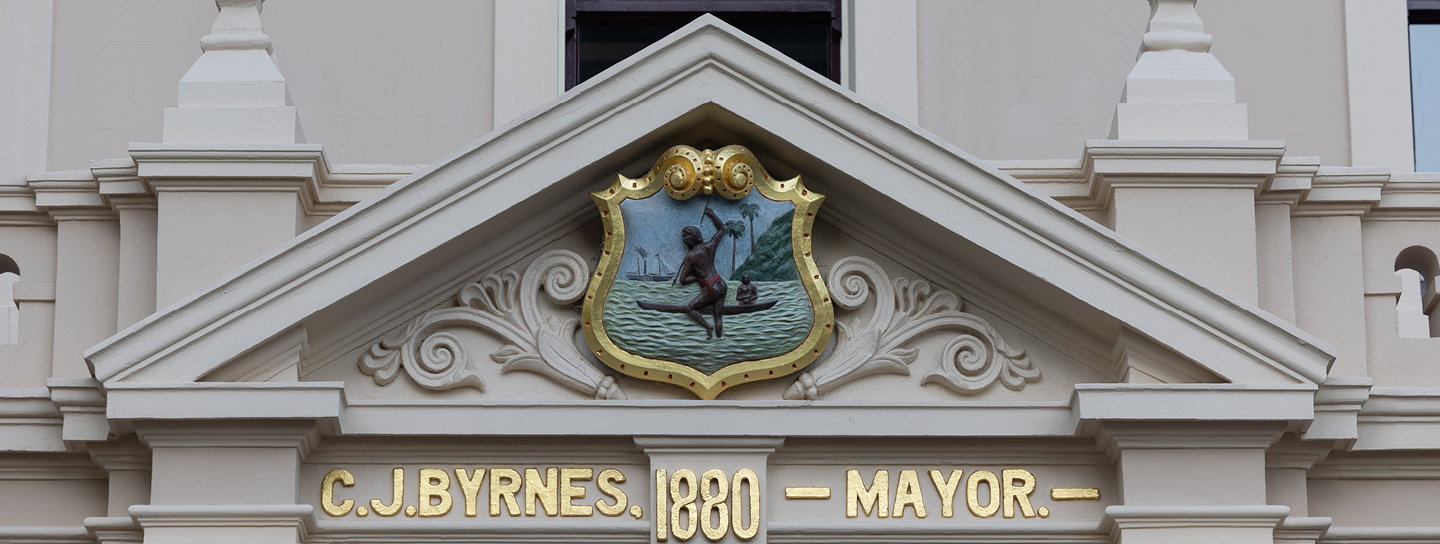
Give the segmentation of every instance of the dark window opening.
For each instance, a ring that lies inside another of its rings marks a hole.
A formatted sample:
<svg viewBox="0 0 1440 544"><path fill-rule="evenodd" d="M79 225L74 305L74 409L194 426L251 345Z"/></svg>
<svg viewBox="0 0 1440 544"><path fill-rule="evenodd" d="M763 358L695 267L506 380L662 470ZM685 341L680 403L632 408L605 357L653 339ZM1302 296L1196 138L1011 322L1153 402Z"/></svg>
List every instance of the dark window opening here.
<svg viewBox="0 0 1440 544"><path fill-rule="evenodd" d="M1412 115L1416 171L1440 171L1440 0L1409 0L1409 40L1412 95Z"/></svg>
<svg viewBox="0 0 1440 544"><path fill-rule="evenodd" d="M674 32L705 13L710 13L781 52L810 69L836 82L840 82L840 0L567 0L566 45L566 89L574 87Z"/></svg>

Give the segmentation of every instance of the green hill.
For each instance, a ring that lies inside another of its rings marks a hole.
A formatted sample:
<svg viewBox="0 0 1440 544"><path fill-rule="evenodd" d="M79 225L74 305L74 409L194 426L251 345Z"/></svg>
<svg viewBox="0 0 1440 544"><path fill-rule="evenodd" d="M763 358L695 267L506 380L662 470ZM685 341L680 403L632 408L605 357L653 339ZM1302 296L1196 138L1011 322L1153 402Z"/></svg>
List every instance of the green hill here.
<svg viewBox="0 0 1440 544"><path fill-rule="evenodd" d="M754 250L736 270L730 275L731 289L735 289L742 274L749 272L752 281L797 281L798 277L793 255L791 233L793 210L777 217L756 241Z"/></svg>

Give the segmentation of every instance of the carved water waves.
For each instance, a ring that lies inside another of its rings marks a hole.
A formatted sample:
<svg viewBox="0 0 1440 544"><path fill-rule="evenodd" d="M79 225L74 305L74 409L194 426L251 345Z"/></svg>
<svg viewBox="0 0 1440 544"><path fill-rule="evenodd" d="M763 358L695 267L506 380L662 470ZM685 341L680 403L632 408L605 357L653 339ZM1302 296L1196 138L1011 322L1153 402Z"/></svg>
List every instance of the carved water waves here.
<svg viewBox="0 0 1440 544"><path fill-rule="evenodd" d="M793 350L805 340L812 328L812 312L805 288L799 281L777 282L754 282L762 298L779 301L770 311L725 317L724 325L725 337L696 342L696 336L704 337L704 331L686 314L649 312L638 307L634 301L647 300L665 304L683 304L696 296L692 286L672 286L668 283L618 280L612 287L604 312L611 338L621 347L632 353L674 361L686 361L688 365L707 374L734 363L777 356ZM733 287L725 302L726 306L738 306Z"/></svg>
<svg viewBox="0 0 1440 544"><path fill-rule="evenodd" d="M1040 370L1031 363L1024 351L1010 345L981 317L964 312L961 298L952 292L934 289L927 281L902 278L891 279L879 265L868 259L853 256L839 260L831 269L828 280L834 302L844 310L860 309L875 292L874 306L867 321L837 322L839 333L834 351L813 370L800 375L783 396L792 400L814 400L844 384L863 377L880 374L908 375L918 355L918 349L904 347L921 335L937 331L953 331L957 333L945 344L937 367L923 378L922 384L936 383L960 394L978 393L998 381L1007 388L1019 391L1028 383L1040 380Z"/></svg>

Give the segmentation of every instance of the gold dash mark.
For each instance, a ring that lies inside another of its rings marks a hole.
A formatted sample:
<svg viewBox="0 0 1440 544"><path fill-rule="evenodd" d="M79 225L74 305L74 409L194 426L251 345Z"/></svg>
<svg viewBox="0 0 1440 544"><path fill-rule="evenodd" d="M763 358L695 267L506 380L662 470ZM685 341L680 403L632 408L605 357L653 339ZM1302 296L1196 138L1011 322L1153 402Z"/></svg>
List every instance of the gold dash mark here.
<svg viewBox="0 0 1440 544"><path fill-rule="evenodd" d="M832 490L828 487L787 486L785 489L785 499L830 499Z"/></svg>
<svg viewBox="0 0 1440 544"><path fill-rule="evenodd" d="M1051 493L1052 500L1099 500L1100 496L1098 488L1052 488Z"/></svg>

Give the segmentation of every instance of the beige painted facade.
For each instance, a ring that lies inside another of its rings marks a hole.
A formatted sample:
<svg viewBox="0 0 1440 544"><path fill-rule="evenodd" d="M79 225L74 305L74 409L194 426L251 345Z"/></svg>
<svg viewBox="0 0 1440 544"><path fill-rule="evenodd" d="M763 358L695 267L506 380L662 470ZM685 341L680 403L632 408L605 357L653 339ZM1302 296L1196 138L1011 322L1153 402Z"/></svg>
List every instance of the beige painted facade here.
<svg viewBox="0 0 1440 544"><path fill-rule="evenodd" d="M563 90L563 2L518 0L383 2L273 0L163 1L0 0L0 368L0 541L29 543L592 542L787 542L1404 543L1440 541L1432 506L1440 485L1440 317L1434 285L1440 270L1440 174L1414 171L1404 0L1020 0L1012 1L844 0L841 84L822 78L714 17L704 17L575 89ZM841 327L814 363L789 376L732 387L714 400L612 371L592 355L574 321L607 234L591 197L621 175L642 177L668 147L746 145L769 171L826 196L813 230L814 255Z"/></svg>

